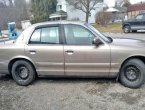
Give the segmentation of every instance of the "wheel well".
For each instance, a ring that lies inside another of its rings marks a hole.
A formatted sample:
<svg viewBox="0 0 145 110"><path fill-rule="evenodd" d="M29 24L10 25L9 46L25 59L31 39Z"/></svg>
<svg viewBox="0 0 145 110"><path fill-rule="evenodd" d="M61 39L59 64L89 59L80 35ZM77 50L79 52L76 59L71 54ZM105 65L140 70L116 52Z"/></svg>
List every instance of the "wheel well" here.
<svg viewBox="0 0 145 110"><path fill-rule="evenodd" d="M127 58L121 65L117 78L117 80L118 80L121 69L124 64L131 59L137 59L141 60L145 65L145 57L143 56L134 56Z"/></svg>
<svg viewBox="0 0 145 110"><path fill-rule="evenodd" d="M15 62L19 60L23 60L28 62L32 65L35 70L37 76L37 74L36 69L33 63L30 61L24 58L17 58L12 60L11 60L8 65L8 69L11 75L11 73L12 67Z"/></svg>
<svg viewBox="0 0 145 110"><path fill-rule="evenodd" d="M133 59L137 59L141 60L145 65L145 57L143 56L132 56L134 57L130 57L125 60L122 64L120 70L122 67L128 60Z"/></svg>
<svg viewBox="0 0 145 110"><path fill-rule="evenodd" d="M124 24L123 26L123 30L125 26L129 26L130 28L130 25L128 24Z"/></svg>

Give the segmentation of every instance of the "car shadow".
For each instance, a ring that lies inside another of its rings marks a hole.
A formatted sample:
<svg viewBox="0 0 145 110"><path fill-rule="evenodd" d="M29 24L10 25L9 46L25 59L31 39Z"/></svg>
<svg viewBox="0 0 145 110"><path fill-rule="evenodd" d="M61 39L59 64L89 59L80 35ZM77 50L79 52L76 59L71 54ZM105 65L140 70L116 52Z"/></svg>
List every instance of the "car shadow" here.
<svg viewBox="0 0 145 110"><path fill-rule="evenodd" d="M34 83L43 82L48 83L46 82L51 83L80 83L85 82L83 83L94 82L99 84L108 83L116 83L117 82L116 79L112 78L87 78L73 77L74 78L70 77L66 77L68 78L63 77L59 78L61 77L54 77L56 78L52 77L47 77L43 78L45 77L39 77L41 78L36 78L36 81L35 79ZM6 81L13 80L11 75L0 75L0 81Z"/></svg>
<svg viewBox="0 0 145 110"><path fill-rule="evenodd" d="M10 75L0 75L0 81L3 80L3 81L12 80L12 76Z"/></svg>
<svg viewBox="0 0 145 110"><path fill-rule="evenodd" d="M71 78L71 77L64 78L60 77L62 78L58 78L54 77L56 78L52 77L53 78L49 77L50 78L46 77L48 78L37 78L36 82L35 80L36 84L38 82L46 82L57 83L61 83L59 84L64 83L74 83L72 84L77 83L84 83L82 82L86 83L90 82L94 82L98 84L109 83L116 83L117 82L116 79L112 78L111 79L109 78L85 78L75 77Z"/></svg>

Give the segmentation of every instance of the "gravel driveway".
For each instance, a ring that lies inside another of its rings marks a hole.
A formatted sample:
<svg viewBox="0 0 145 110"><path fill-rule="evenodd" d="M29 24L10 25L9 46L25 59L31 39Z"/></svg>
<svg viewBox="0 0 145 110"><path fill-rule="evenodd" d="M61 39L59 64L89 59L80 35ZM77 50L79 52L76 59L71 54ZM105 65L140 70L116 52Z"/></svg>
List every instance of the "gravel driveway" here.
<svg viewBox="0 0 145 110"><path fill-rule="evenodd" d="M0 79L0 110L143 110L145 107L145 86L139 89L134 90L132 89L126 88L121 85L113 79L54 79L50 78L42 79L43 78L38 79L31 85L27 87L22 87L15 84L15 83L10 76L1 76ZM134 34L115 34L105 33L105 34L113 37L117 36L122 37L127 37L131 38L131 37L143 39L145 40L145 35L144 33Z"/></svg>

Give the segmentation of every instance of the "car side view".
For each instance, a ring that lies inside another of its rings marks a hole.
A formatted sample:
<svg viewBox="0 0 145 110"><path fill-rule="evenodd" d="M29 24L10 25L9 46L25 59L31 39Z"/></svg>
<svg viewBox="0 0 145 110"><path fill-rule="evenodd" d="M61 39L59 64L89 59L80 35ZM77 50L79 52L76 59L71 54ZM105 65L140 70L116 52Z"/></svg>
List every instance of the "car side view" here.
<svg viewBox="0 0 145 110"><path fill-rule="evenodd" d="M139 14L133 19L124 21L122 24L122 28L125 34L126 33L133 32L137 32L137 30L145 30L145 13L141 13Z"/></svg>
<svg viewBox="0 0 145 110"><path fill-rule="evenodd" d="M115 78L121 82L124 86L132 88L139 88L144 84L145 80L145 52L144 48L145 46L145 42L140 40L130 39L125 39L119 38L113 39L104 35L98 31L92 26L86 23L66 21L57 21L55 22L48 22L35 24L24 30L18 38L14 43L9 43L5 42L5 44L0 44L0 73L7 74L11 74L16 83L22 86L26 86L30 84L35 80L36 76L40 77L45 76L62 77L86 77L93 78L97 77L102 78Z"/></svg>

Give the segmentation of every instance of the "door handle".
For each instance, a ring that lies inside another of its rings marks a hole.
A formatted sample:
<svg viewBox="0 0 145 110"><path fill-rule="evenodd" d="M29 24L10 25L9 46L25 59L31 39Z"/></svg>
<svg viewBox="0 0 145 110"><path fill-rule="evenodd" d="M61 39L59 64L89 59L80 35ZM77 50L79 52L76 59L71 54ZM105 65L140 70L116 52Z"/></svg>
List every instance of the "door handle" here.
<svg viewBox="0 0 145 110"><path fill-rule="evenodd" d="M29 51L31 55L37 54L36 53L36 51L35 50L31 50Z"/></svg>
<svg viewBox="0 0 145 110"><path fill-rule="evenodd" d="M72 50L66 50L65 52L69 55L75 54L74 53L74 51Z"/></svg>

